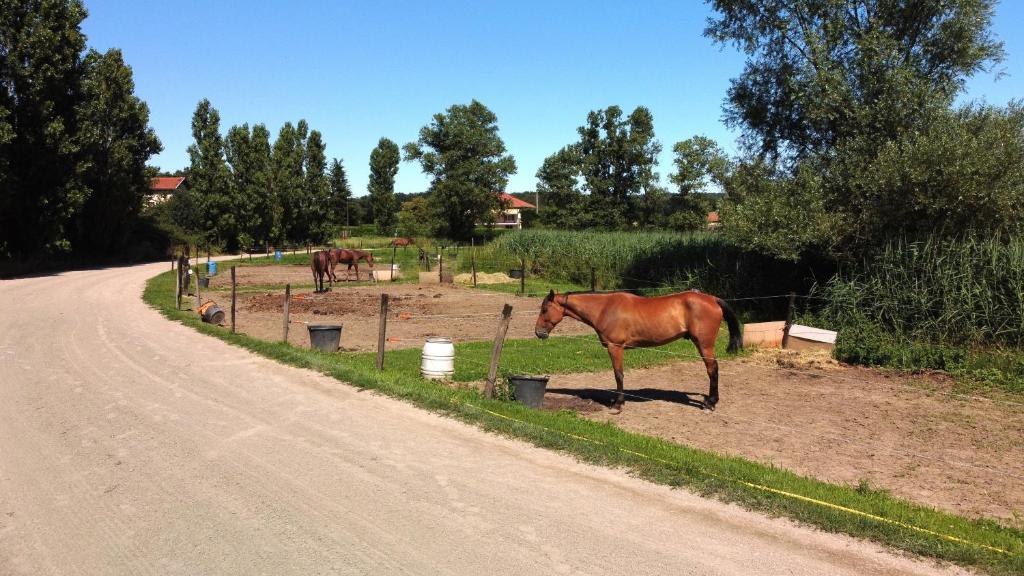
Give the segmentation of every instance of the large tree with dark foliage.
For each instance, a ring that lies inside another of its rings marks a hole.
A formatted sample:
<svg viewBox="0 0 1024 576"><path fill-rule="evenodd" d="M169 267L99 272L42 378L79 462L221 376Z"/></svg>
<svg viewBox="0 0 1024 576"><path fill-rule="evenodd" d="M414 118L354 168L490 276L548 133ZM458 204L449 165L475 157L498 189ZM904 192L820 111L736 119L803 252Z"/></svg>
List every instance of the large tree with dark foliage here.
<svg viewBox="0 0 1024 576"><path fill-rule="evenodd" d="M220 132L220 114L206 98L198 103L192 119L192 131L194 142L188 148L190 161L188 186L201 213L201 228L208 243L226 242L230 244L237 244L238 226L233 188L224 153L224 140Z"/></svg>
<svg viewBox="0 0 1024 576"><path fill-rule="evenodd" d="M263 124L257 124L250 130L248 124L229 128L225 141L225 157L231 171L236 220L238 224L239 245L247 249L256 243L264 244L270 241L274 222L274 199L271 193L271 151L269 139L269 132Z"/></svg>
<svg viewBox="0 0 1024 576"><path fill-rule="evenodd" d="M330 191L329 207L332 221L338 224L350 225L350 202L352 193L342 159L333 159L328 170L328 176Z"/></svg>
<svg viewBox="0 0 1024 576"><path fill-rule="evenodd" d="M432 123L420 129L418 141L404 145L406 161L420 161L423 172L432 176L429 201L440 223L439 235L459 240L468 240L472 235L476 224L490 221L501 205L498 193L504 190L510 175L516 173L516 164L512 155L508 154L498 131L496 114L474 99L469 105L453 105L443 113L434 114Z"/></svg>

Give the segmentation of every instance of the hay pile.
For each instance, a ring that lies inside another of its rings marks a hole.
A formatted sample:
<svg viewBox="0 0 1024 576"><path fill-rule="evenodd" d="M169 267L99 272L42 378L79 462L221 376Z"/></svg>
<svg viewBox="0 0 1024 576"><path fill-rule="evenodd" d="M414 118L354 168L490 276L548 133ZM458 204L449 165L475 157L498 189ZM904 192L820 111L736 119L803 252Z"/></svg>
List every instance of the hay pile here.
<svg viewBox="0 0 1024 576"><path fill-rule="evenodd" d="M513 279L504 273L489 273L477 272L477 284L499 284L516 282L517 280ZM467 285L472 285L473 281L471 272L456 275L454 279L456 283Z"/></svg>

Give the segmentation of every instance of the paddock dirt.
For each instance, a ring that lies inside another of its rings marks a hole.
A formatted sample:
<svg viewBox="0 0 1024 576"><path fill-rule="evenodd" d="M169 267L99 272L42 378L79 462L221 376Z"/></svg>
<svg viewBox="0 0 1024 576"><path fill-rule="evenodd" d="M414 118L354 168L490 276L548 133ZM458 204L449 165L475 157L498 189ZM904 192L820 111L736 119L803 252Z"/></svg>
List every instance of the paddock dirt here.
<svg viewBox="0 0 1024 576"><path fill-rule="evenodd" d="M707 389L707 376L701 363L687 360L652 369L626 370L627 404L619 416L608 411L615 382L611 371L552 375L544 408L573 410L585 418L612 422L626 429L723 454L740 456L831 482L882 489L909 500L973 517L987 517L1024 529L1024 401L1019 398L966 398L952 393L953 382L940 375L903 376L872 369L841 365L825 357L768 349L744 358L721 361L721 401L713 413L697 407ZM380 293L390 294L387 349L420 347L427 336L442 335L461 341L493 339L501 307L507 302L515 307L507 338L532 338L539 300L449 285L382 284L358 286L337 286L329 293L313 294L305 266L239 268L238 331L263 339L280 340L282 329L283 290L259 291L258 286L289 283L307 287L292 293L289 342L297 346L309 346L305 324L343 324L342 349L368 352L376 349ZM220 302L229 302L227 274L212 278L210 296ZM592 333L588 327L567 318L559 328L559 335Z"/></svg>

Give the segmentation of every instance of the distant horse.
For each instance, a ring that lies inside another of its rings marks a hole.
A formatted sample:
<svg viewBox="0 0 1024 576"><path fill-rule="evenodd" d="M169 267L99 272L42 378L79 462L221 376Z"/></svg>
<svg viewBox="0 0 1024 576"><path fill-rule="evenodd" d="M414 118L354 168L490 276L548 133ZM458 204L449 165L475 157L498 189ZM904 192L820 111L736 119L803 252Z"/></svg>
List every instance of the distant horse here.
<svg viewBox="0 0 1024 576"><path fill-rule="evenodd" d="M353 266L355 269L356 279L358 282L359 276L359 261L366 261L372 271L373 267L373 255L365 251L353 249L333 249L329 251L330 255L330 274L332 281L337 282L338 280L334 271L336 264L347 264L346 279L349 279Z"/></svg>
<svg viewBox="0 0 1024 576"><path fill-rule="evenodd" d="M728 352L736 352L742 345L739 321L730 307L720 298L694 291L648 298L624 292L600 293L571 293L558 294L552 290L543 301L535 328L536 337L545 339L565 315L593 327L611 359L617 386L618 395L612 406L613 413L620 413L624 403L623 382L623 356L625 348L654 347L669 343L680 338L687 338L694 343L704 362L710 382L709 393L702 405L712 411L718 401L718 363L714 356L714 348L721 322L725 317L729 332Z"/></svg>
<svg viewBox="0 0 1024 576"><path fill-rule="evenodd" d="M325 292L324 283L324 276L330 278L331 270L331 262L328 252L320 251L316 251L311 256L311 262L310 266L312 271L314 280L315 292Z"/></svg>
<svg viewBox="0 0 1024 576"><path fill-rule="evenodd" d="M391 241L390 246L395 247L403 247L403 249L411 245L415 245L414 238L400 238L396 237Z"/></svg>

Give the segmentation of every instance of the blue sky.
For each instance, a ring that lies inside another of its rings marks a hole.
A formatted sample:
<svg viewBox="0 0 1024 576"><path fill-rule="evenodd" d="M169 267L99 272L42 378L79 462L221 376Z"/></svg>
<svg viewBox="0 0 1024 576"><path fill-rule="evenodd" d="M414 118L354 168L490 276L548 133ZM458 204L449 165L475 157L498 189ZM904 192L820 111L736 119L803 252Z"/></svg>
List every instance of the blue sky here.
<svg viewBox="0 0 1024 576"><path fill-rule="evenodd" d="M304 118L324 136L329 157L343 158L355 195L365 195L369 154L381 136L402 144L416 139L419 129L452 104L478 99L497 114L502 138L517 161L518 173L510 178L509 191L533 190L536 171L544 158L575 139L588 111L615 104L628 111L641 104L652 110L663 149L660 171L663 183L671 169L671 144L699 133L715 138L730 152L735 150L735 134L723 127L721 105L730 79L742 71L743 56L730 47L720 48L702 36L709 8L696 1L634 2L483 2L434 0L430 2L202 2L85 0L90 16L82 25L91 46L101 50L118 46L133 69L137 94L150 105L152 125L163 142L164 151L150 162L168 171L187 166L191 115L200 99L208 97L221 114L223 134L233 124L264 122L275 137L282 123ZM993 30L1006 45L1007 58L999 67L1001 80L988 73L969 80L965 98L1000 104L1024 96L1024 2L1006 1L998 7ZM402 192L424 191L430 183L415 163L401 163L395 190Z"/></svg>

